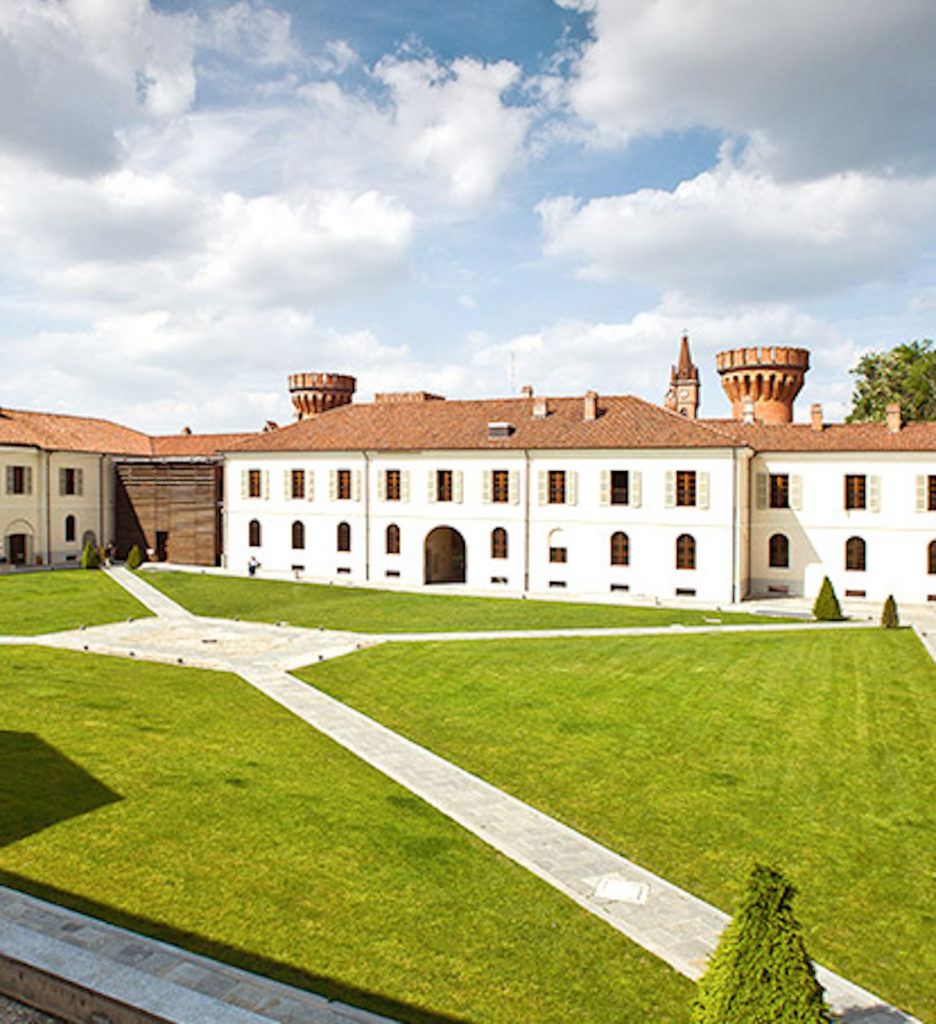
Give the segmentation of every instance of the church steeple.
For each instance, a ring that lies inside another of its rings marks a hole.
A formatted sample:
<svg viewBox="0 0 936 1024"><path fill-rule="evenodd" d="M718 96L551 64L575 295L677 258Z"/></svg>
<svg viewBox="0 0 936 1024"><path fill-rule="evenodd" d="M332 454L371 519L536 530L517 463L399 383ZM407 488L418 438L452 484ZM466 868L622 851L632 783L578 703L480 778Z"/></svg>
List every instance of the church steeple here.
<svg viewBox="0 0 936 1024"><path fill-rule="evenodd" d="M687 335L682 336L677 365L671 368L670 386L664 403L665 407L691 419L696 419L699 405L700 385L698 368L692 363Z"/></svg>

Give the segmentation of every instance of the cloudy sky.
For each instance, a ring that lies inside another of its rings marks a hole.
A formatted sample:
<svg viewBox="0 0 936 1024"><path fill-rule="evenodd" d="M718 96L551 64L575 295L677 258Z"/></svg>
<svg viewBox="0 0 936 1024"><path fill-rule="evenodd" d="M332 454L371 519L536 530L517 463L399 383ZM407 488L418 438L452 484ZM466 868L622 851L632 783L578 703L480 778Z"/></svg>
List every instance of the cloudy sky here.
<svg viewBox="0 0 936 1024"><path fill-rule="evenodd" d="M298 369L354 373L362 398L380 390L430 389L452 397L507 395L529 382L542 394L630 393L661 401L680 335L687 330L703 374L703 415L728 414L713 367L715 351L740 345L791 344L811 348L813 366L797 407L800 419L819 401L832 419L847 411L851 368L863 351L934 334L936 194L936 7L931 0L794 0L768 5L736 0L275 0L0 0L0 405L105 416L149 431L248 429L292 415L284 378Z"/></svg>

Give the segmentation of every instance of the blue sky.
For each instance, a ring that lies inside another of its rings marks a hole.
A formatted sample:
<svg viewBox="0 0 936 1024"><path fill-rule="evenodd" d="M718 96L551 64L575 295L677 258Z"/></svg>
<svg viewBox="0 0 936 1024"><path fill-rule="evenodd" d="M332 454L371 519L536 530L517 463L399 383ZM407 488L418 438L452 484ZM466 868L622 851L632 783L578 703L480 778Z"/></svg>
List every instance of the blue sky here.
<svg viewBox="0 0 936 1024"><path fill-rule="evenodd" d="M813 364L797 409L805 420L810 402L822 402L831 420L847 412L851 368L864 351L935 334L936 76L928 45L936 35L936 7L928 0L790 0L774 9L737 0L475 0L469 3L290 0L21 0L0 6L0 347L0 405L100 415L156 432L250 429L291 415L284 379L298 369L356 374L362 399L376 391L428 389L453 397L505 395L531 383L540 394L631 393L659 402L684 329L703 372L703 415L728 414L714 369L714 352L739 345L791 344L811 348Z"/></svg>

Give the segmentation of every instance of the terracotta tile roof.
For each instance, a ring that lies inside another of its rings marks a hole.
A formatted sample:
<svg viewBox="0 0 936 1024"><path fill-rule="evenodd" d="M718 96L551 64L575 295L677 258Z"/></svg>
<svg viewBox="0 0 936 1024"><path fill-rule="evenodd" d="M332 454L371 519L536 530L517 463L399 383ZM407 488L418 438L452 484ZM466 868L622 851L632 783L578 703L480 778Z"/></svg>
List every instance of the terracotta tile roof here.
<svg viewBox="0 0 936 1024"><path fill-rule="evenodd" d="M222 434L196 434L192 433L152 437L152 455L162 457L188 457L213 455L236 447L246 440L256 436L252 433Z"/></svg>
<svg viewBox="0 0 936 1024"><path fill-rule="evenodd" d="M733 438L736 442L745 444L759 452L776 451L803 452L865 452L936 451L936 422L911 422L904 424L899 432L890 432L885 423L827 424L820 430L813 429L810 424L746 424L733 420L702 420L704 424Z"/></svg>
<svg viewBox="0 0 936 1024"><path fill-rule="evenodd" d="M632 448L638 449L735 447L739 444L730 435L631 396L610 396L598 398L598 417L591 421L584 419L585 398L548 398L546 418L534 417L534 405L543 399L528 398L383 402L349 404L271 432L257 435L231 449L252 451L357 450L462 450ZM513 429L508 437L492 439L488 435L488 423L509 423Z"/></svg>
<svg viewBox="0 0 936 1024"><path fill-rule="evenodd" d="M150 438L142 433L106 420L50 413L33 412L1 408L0 413L0 444L37 447L46 450L145 455L151 452Z"/></svg>

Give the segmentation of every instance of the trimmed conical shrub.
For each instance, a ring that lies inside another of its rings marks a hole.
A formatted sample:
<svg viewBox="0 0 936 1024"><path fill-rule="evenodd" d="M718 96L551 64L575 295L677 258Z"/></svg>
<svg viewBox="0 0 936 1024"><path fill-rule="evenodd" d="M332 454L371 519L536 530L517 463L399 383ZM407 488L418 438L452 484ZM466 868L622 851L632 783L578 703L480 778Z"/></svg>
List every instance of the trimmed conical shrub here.
<svg viewBox="0 0 936 1024"><path fill-rule="evenodd" d="M881 618L881 627L889 629L894 629L899 627L899 618L896 603L893 595L889 595L884 603Z"/></svg>
<svg viewBox="0 0 936 1024"><path fill-rule="evenodd" d="M812 611L815 619L822 621L834 621L843 619L841 608L831 582L826 575L814 604Z"/></svg>
<svg viewBox="0 0 936 1024"><path fill-rule="evenodd" d="M143 556L139 546L135 544L131 549L126 560L126 566L130 569L136 569L143 563Z"/></svg>
<svg viewBox="0 0 936 1024"><path fill-rule="evenodd" d="M83 569L94 569L99 567L99 555L96 547L92 543L87 542L84 547L81 558L80 564Z"/></svg>
<svg viewBox="0 0 936 1024"><path fill-rule="evenodd" d="M791 908L794 887L776 870L759 864L754 869L737 914L724 931L703 978L699 982L691 1017L692 1024L830 1024L831 1017Z"/></svg>

